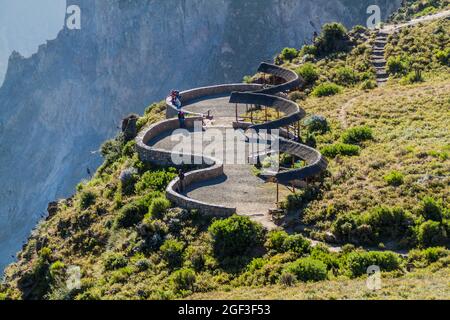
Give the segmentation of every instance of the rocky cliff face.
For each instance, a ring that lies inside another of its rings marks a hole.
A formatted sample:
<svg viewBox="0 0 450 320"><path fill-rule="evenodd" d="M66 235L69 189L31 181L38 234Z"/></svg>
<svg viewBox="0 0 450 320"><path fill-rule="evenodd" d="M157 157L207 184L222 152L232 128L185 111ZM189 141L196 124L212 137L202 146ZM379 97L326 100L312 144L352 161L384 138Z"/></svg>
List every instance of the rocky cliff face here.
<svg viewBox="0 0 450 320"><path fill-rule="evenodd" d="M300 47L324 22L338 20L349 26L366 21L366 9L369 4L379 3L386 17L401 1L299 0L146 0L135 1L117 0L110 1L70 0L67 4L78 4L82 11L82 30L62 30L58 38L40 47L39 52L26 60L15 52L11 57L5 81L0 91L0 240L0 271L20 247L21 243L43 214L49 201L71 195L76 184L86 176L88 167L93 171L101 160L96 152L103 141L114 135L121 118L131 112L142 112L150 102L160 99L172 88L182 89L227 81L238 81L246 74L252 73L261 60L269 59L284 46Z"/></svg>

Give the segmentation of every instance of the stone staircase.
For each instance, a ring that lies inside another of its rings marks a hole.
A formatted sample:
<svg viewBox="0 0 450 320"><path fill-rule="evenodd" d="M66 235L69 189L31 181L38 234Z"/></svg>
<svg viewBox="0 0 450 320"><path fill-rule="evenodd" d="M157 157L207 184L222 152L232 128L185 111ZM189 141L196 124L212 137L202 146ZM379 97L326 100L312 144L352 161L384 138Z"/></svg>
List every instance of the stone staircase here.
<svg viewBox="0 0 450 320"><path fill-rule="evenodd" d="M386 61L384 56L385 52L385 48L387 41L388 33L383 32L379 31L375 40L372 53L372 63L376 71L376 79L378 86L384 85L388 79L388 75L386 69Z"/></svg>

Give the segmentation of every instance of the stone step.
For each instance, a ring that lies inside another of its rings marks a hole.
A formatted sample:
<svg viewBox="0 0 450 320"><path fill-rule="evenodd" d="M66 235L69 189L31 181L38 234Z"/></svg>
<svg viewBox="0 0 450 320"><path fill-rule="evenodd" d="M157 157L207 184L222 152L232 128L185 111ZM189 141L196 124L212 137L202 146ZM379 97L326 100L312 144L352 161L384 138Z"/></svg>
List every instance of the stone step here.
<svg viewBox="0 0 450 320"><path fill-rule="evenodd" d="M384 50L373 50L372 55L372 56L380 58L378 57L384 57Z"/></svg>
<svg viewBox="0 0 450 320"><path fill-rule="evenodd" d="M387 38L389 35L389 33L380 31L377 33L377 37L383 37Z"/></svg>
<svg viewBox="0 0 450 320"><path fill-rule="evenodd" d="M373 64L375 68L383 68L383 70L386 66L386 61L382 60L379 61L375 60L376 61L372 61L372 65Z"/></svg>
<svg viewBox="0 0 450 320"><path fill-rule="evenodd" d="M384 52L385 46L382 46L376 45L373 47L373 50L383 50Z"/></svg>

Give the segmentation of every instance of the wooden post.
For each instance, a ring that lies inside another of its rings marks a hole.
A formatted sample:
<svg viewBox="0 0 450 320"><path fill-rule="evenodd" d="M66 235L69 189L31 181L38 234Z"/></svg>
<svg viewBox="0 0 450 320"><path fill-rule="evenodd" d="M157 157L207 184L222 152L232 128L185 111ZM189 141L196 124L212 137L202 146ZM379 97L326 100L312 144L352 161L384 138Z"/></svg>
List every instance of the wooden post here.
<svg viewBox="0 0 450 320"><path fill-rule="evenodd" d="M277 192L275 193L277 193L276 200L277 209L279 209L279 183L277 179L276 181L276 188Z"/></svg>
<svg viewBox="0 0 450 320"><path fill-rule="evenodd" d="M238 122L238 105L236 102L235 107L235 112L236 118L236 122Z"/></svg>

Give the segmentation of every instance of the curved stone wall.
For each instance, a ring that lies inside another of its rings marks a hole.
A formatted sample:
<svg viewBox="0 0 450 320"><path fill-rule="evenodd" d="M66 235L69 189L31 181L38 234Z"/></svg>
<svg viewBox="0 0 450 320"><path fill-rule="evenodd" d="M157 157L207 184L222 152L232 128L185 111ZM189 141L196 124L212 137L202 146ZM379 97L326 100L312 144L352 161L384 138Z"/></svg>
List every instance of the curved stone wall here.
<svg viewBox="0 0 450 320"><path fill-rule="evenodd" d="M253 92L233 92L230 98L230 102L268 106L283 112L285 116L279 119L260 124L254 125L248 124L244 125L234 124L238 127L247 127L247 129L262 130L270 130L282 128L297 122L305 117L306 113L298 104L294 102L275 95L297 87L304 81L293 71L274 65L262 63L257 71L271 74L284 80L283 84L276 86ZM300 143L280 137L279 147L281 152L293 155L305 161L308 166L298 169L293 169L278 173L274 175L279 183L286 184L295 180L301 180L316 176L325 170L328 164L325 158L316 150ZM280 135L286 134L282 131ZM260 157L265 155L256 155Z"/></svg>
<svg viewBox="0 0 450 320"><path fill-rule="evenodd" d="M173 166L172 156L175 155L169 150L155 148L150 146L152 140L165 132L172 131L180 128L178 119L171 118L151 125L141 130L136 139L136 149L141 161L160 166ZM174 205L191 210L198 210L201 214L220 217L230 216L236 213L236 208L229 207L206 203L189 198L180 193L180 181L178 177L169 184L166 190L166 196ZM191 158L192 163L202 163L203 168L186 173L183 187L186 188L194 183L213 179L224 175L223 164L217 159L201 155L189 154ZM197 116L186 118L186 128L189 129L193 128L196 121L203 121L203 117Z"/></svg>
<svg viewBox="0 0 450 320"><path fill-rule="evenodd" d="M227 84L212 86L198 88L192 89L186 91L180 92L182 107L187 106L191 104L204 97L219 96L219 95L230 94L233 92L241 92L258 90L264 87L258 84L240 84ZM166 118L172 118L177 116L179 111L177 107L172 104L169 96L166 100ZM189 116L204 116L203 114L193 113L195 112L184 111Z"/></svg>
<svg viewBox="0 0 450 320"><path fill-rule="evenodd" d="M304 118L307 113L294 102L275 95L297 87L301 84L302 80L295 72L270 64L262 63L257 71L271 74L284 80L282 85L267 87L257 84L229 84L198 88L181 92L181 101L183 106L187 106L203 98L231 94L229 103L240 103L270 106L282 112L286 115L277 120L257 125L242 122L233 124L237 127L251 128L257 130L268 129L281 129ZM166 102L166 120L151 125L142 130L136 138L137 150L141 161L163 166L173 166L172 157L173 153L168 150L154 148L150 146L151 140L168 131L172 131L180 127L177 117L179 111L168 98ZM309 165L303 168L286 171L274 174L279 183L288 183L295 180L299 180L315 176L327 168L327 162L319 152L309 147L285 138L280 138L280 151L294 155L304 160ZM188 209L194 209L205 215L220 216L229 216L237 212L235 208L206 203L192 199L180 193L180 181L177 177L169 185L166 190L166 197L177 206ZM190 154L192 160L201 160L194 163L203 163L202 168L185 174L184 189L194 183L214 179L224 174L223 164L219 160L201 155ZM186 127L191 129L196 121L202 121L206 115L184 111L188 116L186 120ZM289 132L284 135L290 137Z"/></svg>

